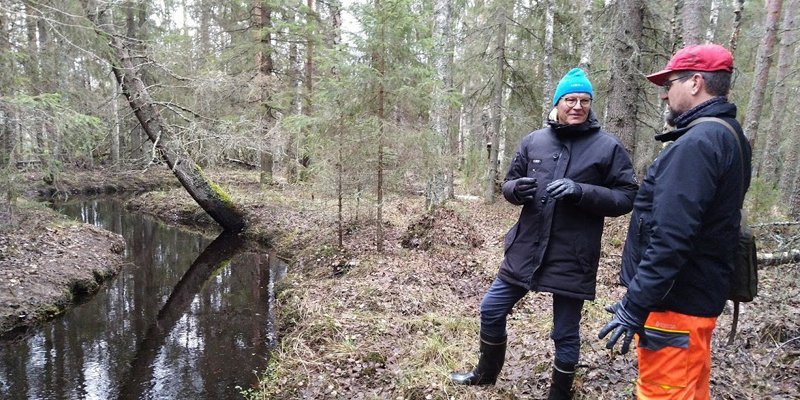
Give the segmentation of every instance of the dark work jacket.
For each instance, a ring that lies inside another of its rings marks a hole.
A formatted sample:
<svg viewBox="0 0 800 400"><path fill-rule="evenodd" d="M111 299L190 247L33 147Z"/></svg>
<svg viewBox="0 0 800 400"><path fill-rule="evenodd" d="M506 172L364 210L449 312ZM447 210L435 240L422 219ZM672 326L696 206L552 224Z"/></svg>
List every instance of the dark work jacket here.
<svg viewBox="0 0 800 400"><path fill-rule="evenodd" d="M621 282L629 288L624 300L625 308L642 315L650 311L667 310L698 317L716 317L722 312L727 296L729 279L738 242L742 196L749 186L751 166L751 149L735 117L737 108L721 96L708 101L681 115L676 122L677 130L656 137L659 141L675 141L661 152L649 168L637 194L622 258ZM716 122L703 122L687 129L687 125L697 118L710 116L723 118L737 130L744 160L739 155L739 149L735 138L725 126Z"/></svg>
<svg viewBox="0 0 800 400"><path fill-rule="evenodd" d="M637 187L630 158L619 139L601 129L592 112L582 125L560 125L551 121L550 126L533 132L523 138L509 167L502 189L505 199L514 204L523 204L513 193L515 180L524 177L535 177L538 182L535 200L524 203L518 221L505 236L505 255L498 274L501 280L531 290L549 292L586 300L594 299L604 217L622 215L630 211ZM565 177L579 183L583 195L577 200L555 200L548 196L545 188L550 182Z"/></svg>

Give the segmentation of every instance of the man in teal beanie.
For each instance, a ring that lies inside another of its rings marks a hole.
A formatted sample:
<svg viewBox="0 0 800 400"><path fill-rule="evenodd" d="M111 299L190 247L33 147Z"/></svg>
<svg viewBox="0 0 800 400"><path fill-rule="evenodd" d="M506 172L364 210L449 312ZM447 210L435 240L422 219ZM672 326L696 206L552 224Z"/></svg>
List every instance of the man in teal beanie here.
<svg viewBox="0 0 800 400"><path fill-rule="evenodd" d="M504 362L507 339L507 317L516 303L530 291L552 293L552 329L550 335L554 345L554 355L552 377L547 400L564 400L572 398L575 368L579 360L581 311L585 301L594 299L604 218L623 215L631 211L638 186L634 177L632 163L623 145L615 136L603 130L591 110L593 88L582 69L573 68L558 82L553 99L553 110L549 115L547 127L531 132L523 138L510 165L502 186L503 195L510 203L522 206L518 221L507 233L504 243L504 257L497 276L485 295L480 306L480 360L471 372L450 374L451 382L462 385L495 384Z"/></svg>
<svg viewBox="0 0 800 400"><path fill-rule="evenodd" d="M586 76L583 70L579 68L573 68L560 80L556 88L553 98L553 106L556 106L558 102L565 94L574 93L584 93L588 94L590 99L593 98L593 90L592 85Z"/></svg>

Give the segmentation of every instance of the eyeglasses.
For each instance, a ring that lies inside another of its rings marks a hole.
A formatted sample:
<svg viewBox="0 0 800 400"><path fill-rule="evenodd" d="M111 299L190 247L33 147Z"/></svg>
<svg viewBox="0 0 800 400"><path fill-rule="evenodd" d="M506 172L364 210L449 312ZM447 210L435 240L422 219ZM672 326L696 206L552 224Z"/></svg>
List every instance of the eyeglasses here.
<svg viewBox="0 0 800 400"><path fill-rule="evenodd" d="M562 98L562 100L566 106L571 107L569 108L575 107L576 104L580 103L580 104L582 108L586 108L590 106L592 101L592 99L587 99L583 98L581 99L569 97L570 98Z"/></svg>
<svg viewBox="0 0 800 400"><path fill-rule="evenodd" d="M668 80L666 80L660 87L660 88L663 93L668 93L671 88L671 87L675 81L684 80L692 76L693 75L684 75Z"/></svg>

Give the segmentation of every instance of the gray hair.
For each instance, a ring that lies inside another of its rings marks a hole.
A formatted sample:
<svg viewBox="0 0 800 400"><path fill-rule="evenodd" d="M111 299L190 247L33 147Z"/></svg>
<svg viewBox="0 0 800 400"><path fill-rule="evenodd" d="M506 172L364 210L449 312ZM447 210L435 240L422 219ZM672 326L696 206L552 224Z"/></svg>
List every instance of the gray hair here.
<svg viewBox="0 0 800 400"><path fill-rule="evenodd" d="M705 82L706 91L713 96L727 96L730 90L732 73L725 71L713 71L709 72L705 71L692 71L692 74L696 73L702 75Z"/></svg>

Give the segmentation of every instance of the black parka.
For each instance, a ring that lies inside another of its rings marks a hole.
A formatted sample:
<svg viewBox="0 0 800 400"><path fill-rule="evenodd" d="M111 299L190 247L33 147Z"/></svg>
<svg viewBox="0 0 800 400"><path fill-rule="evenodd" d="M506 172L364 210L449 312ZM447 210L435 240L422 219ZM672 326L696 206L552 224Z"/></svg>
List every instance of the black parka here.
<svg viewBox="0 0 800 400"><path fill-rule="evenodd" d="M742 196L749 186L751 170L751 149L736 119L736 107L720 96L689 110L676 121L677 129L656 137L662 141L675 141L662 152L648 169L636 198L623 254L621 280L629 288L625 298L625 307L640 315L646 315L647 311L667 310L700 317L716 317L722 312L727 297L728 285L738 242ZM738 131L739 143L725 126L716 122L704 122L688 127L696 118L713 116L724 119ZM742 158L739 154L739 145L742 145Z"/></svg>
<svg viewBox="0 0 800 400"><path fill-rule="evenodd" d="M623 215L631 210L637 187L629 155L616 137L600 129L599 123L590 110L587 121L580 125L560 125L551 120L550 126L533 132L523 138L511 163L502 187L504 197L513 204L523 204L513 193L515 181L523 177L535 177L538 183L535 199L524 203L518 221L505 236L505 256L498 275L504 281L530 290L549 292L576 298L590 300L594 299L604 217ZM578 200L555 200L547 195L545 188L550 182L565 177L581 185L582 195Z"/></svg>

